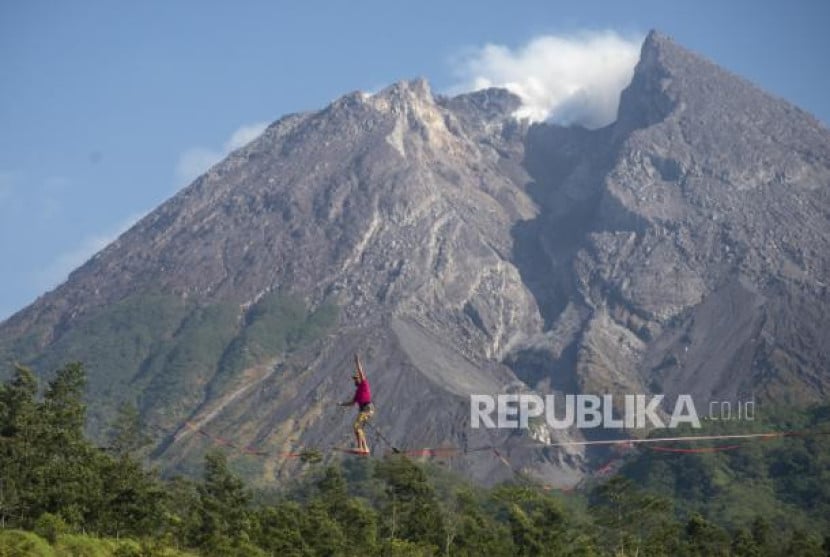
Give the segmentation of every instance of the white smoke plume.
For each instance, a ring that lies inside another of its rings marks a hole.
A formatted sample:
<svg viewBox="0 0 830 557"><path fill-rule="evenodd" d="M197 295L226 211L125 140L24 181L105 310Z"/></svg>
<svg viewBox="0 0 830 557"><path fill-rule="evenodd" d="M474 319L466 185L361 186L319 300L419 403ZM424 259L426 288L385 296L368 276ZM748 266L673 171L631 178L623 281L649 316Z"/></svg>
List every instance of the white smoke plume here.
<svg viewBox="0 0 830 557"><path fill-rule="evenodd" d="M478 90L490 87L503 87L518 95L524 104L515 116L536 121L549 121L563 125L579 125L592 129L602 127L616 120L620 93L630 83L643 38L623 37L612 31L582 33L568 36L541 36L516 49L490 43L459 58L456 70L462 82L453 89L458 92Z"/></svg>

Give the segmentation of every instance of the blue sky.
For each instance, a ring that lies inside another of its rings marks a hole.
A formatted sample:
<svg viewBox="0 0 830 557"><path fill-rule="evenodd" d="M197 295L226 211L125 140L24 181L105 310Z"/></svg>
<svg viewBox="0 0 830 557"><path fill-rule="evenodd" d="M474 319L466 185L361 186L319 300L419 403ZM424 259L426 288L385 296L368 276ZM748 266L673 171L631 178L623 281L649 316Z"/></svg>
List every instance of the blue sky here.
<svg viewBox="0 0 830 557"><path fill-rule="evenodd" d="M689 48L816 115L824 123L830 122L830 35L830 2L675 2L671 1L487 2L221 2L11 1L0 2L0 321L61 282L67 274L137 218L173 195L193 172L248 137L257 126L291 112L320 108L342 94L358 89L373 91L399 79L424 76L437 92L449 91L462 80L462 60L491 43L516 50L542 36L571 36L587 31L614 31L624 38L640 37L654 27Z"/></svg>

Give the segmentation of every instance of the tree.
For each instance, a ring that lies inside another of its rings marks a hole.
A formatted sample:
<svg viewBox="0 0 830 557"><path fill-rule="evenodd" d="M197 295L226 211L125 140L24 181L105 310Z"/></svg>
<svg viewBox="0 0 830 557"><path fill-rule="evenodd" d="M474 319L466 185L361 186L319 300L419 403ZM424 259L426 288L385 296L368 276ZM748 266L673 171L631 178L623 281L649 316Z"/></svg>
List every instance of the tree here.
<svg viewBox="0 0 830 557"><path fill-rule="evenodd" d="M125 455L135 455L139 451L150 443L150 437L144 432L140 414L137 408L134 404L128 402L121 405L118 409L117 415L111 426L109 434L109 439L111 447L115 454L120 456Z"/></svg>
<svg viewBox="0 0 830 557"><path fill-rule="evenodd" d="M434 546L436 553L444 544L446 536L444 518L433 488L428 482L423 470L404 457L392 456L381 462L376 469L376 476L386 483L386 500L381 512L386 521L385 528L389 537L416 542L421 542Z"/></svg>
<svg viewBox="0 0 830 557"><path fill-rule="evenodd" d="M687 552L691 555L705 557L722 555L724 556L729 555L730 548L729 537L723 529L707 520L699 514L695 512L689 519L685 528Z"/></svg>
<svg viewBox="0 0 830 557"><path fill-rule="evenodd" d="M0 389L0 430L4 434L0 457L3 473L0 488L0 511L5 522L6 514L16 515L19 526L32 528L36 523L63 521L68 529L83 529L105 534L127 534L146 535L159 529L163 519L164 488L153 474L146 472L128 454L115 459L100 451L85 439L83 430L86 418L86 408L83 401L85 373L81 363L71 363L58 370L48 385L41 402L37 401L37 382L31 370L18 366L13 378Z"/></svg>
<svg viewBox="0 0 830 557"><path fill-rule="evenodd" d="M305 513L303 508L295 502L282 502L276 505L258 509L254 514L256 527L252 539L257 546L275 555L290 557L297 557L309 554L310 550L303 537L303 530L308 531L305 521Z"/></svg>
<svg viewBox="0 0 830 557"><path fill-rule="evenodd" d="M223 547L229 544L234 545L249 539L251 531L248 507L251 498L242 481L229 470L225 453L219 450L212 450L205 455L205 469L203 482L198 486L199 500L199 523L194 542L199 546Z"/></svg>
<svg viewBox="0 0 830 557"><path fill-rule="evenodd" d="M38 386L37 379L29 368L16 364L12 378L0 388L0 435L6 440L17 437L22 433L26 433L27 427L31 425L35 417L37 405L36 397Z"/></svg>
<svg viewBox="0 0 830 557"><path fill-rule="evenodd" d="M458 490L455 497L454 530L451 555L474 557L480 555L486 555L495 556L500 555L509 556L515 553L508 528L485 512L485 501L477 500L474 493L470 488Z"/></svg>
<svg viewBox="0 0 830 557"><path fill-rule="evenodd" d="M83 430L86 418L86 406L83 401L84 388L86 383L85 371L81 362L72 362L57 371L55 378L50 382L44 396L44 409L55 440L61 440L67 442L76 442L84 440Z"/></svg>
<svg viewBox="0 0 830 557"><path fill-rule="evenodd" d="M104 487L101 469L106 457L102 454L85 439L83 430L86 418L86 406L83 401L85 378L85 372L82 363L72 362L58 370L48 385L41 406L41 427L35 449L39 459L37 463L37 489L32 493L35 498L31 511L34 517L46 512L58 514L74 527L80 529L103 508L103 495Z"/></svg>
<svg viewBox="0 0 830 557"><path fill-rule="evenodd" d="M751 533L745 529L741 529L734 534L731 546L731 555L738 557L761 557L761 551L757 543L753 538Z"/></svg>
<svg viewBox="0 0 830 557"><path fill-rule="evenodd" d="M621 476L615 476L605 483L595 488L590 497L592 511L596 518L596 522L604 533L603 538L609 543L609 549L624 554L628 552L650 554L671 554L676 552L679 526L673 518L674 510L670 500L640 490L628 479Z"/></svg>
<svg viewBox="0 0 830 557"><path fill-rule="evenodd" d="M31 476L34 462L33 448L37 437L38 412L36 399L37 389L37 380L31 370L16 364L12 378L0 387L0 470L4 471L0 479L0 523L5 527L7 522L14 517L26 514L26 495L32 482Z"/></svg>
<svg viewBox="0 0 830 557"><path fill-rule="evenodd" d="M323 476L317 483L319 498L312 502L311 508L317 503L321 503L328 516L335 521L347 542L346 546L341 553L348 554L352 552L361 555L374 553L377 542L377 516L374 510L359 500L349 496L346 482L339 468L329 466L324 471Z"/></svg>
<svg viewBox="0 0 830 557"><path fill-rule="evenodd" d="M153 472L142 469L141 465L126 453L118 458L104 458L99 468L104 487L101 498L101 504L91 524L98 532L118 537L123 535L142 536L158 534L165 524L166 513L170 498L166 489Z"/></svg>
<svg viewBox="0 0 830 557"><path fill-rule="evenodd" d="M17 365L13 378L4 386L0 395L0 412L4 437L2 461L4 473L3 507L14 505L20 526L31 527L44 512L59 515L71 526L78 527L100 506L101 478L98 467L101 456L84 438L85 406L83 402L84 372L81 363L70 363L59 370L48 386L42 402L37 401L37 382L32 371Z"/></svg>
<svg viewBox="0 0 830 557"><path fill-rule="evenodd" d="M801 557L824 557L825 553L822 544L822 539L813 536L802 530L797 529L792 532L790 542L785 554L789 555L797 555Z"/></svg>
<svg viewBox="0 0 830 557"><path fill-rule="evenodd" d="M540 491L538 487L531 485L504 485L494 490L493 496L501 505L500 514L509 526L515 555L540 556L581 555L595 555L594 545L591 539L574 528L561 504L553 497Z"/></svg>
<svg viewBox="0 0 830 557"><path fill-rule="evenodd" d="M326 504L320 499L314 499L305 507L304 518L301 528L303 538L311 548L314 554L321 555L345 555L348 548L347 540L342 527L326 512Z"/></svg>

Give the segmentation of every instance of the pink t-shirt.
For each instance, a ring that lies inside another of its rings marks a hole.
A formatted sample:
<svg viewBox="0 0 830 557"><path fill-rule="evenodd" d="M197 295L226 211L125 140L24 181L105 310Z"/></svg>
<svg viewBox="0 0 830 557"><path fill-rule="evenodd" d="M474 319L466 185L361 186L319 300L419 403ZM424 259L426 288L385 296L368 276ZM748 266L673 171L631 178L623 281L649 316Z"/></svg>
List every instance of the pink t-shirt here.
<svg viewBox="0 0 830 557"><path fill-rule="evenodd" d="M371 392L368 380L365 379L357 385L356 390L353 401L357 404L362 405L369 404L371 401Z"/></svg>

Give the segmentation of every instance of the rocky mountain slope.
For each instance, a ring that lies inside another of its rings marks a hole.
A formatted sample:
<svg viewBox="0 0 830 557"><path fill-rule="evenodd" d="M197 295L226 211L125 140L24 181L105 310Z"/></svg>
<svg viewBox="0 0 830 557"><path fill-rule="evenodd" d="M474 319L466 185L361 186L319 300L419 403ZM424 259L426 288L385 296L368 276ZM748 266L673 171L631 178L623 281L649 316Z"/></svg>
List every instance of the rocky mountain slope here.
<svg viewBox="0 0 830 557"><path fill-rule="evenodd" d="M272 452L347 443L351 419L331 403L350 397L350 358L362 352L378 405L377 421L387 438L400 447L522 445L529 435L469 429L469 394L507 391L694 394L697 401L755 399L805 403L825 397L830 386L827 277L830 261L830 132L812 117L678 46L665 36L649 34L631 85L623 92L617 122L598 131L519 122L511 116L521 102L506 90L492 89L449 98L433 95L425 81L400 82L374 95L348 94L321 111L284 117L146 217L70 276L66 283L0 325L0 359L21 360L45 371L72 357L86 362L90 373L92 429L100 432L118 403L134 399L156 433L155 459L168 469L186 469L206 447L197 428ZM581 450L507 450L512 465L559 484L575 483L587 469ZM468 454L452 463L482 481L498 481L513 472L490 452ZM267 482L291 472L297 461L240 455L240 463ZM580 433L536 430L532 437L565 440Z"/></svg>

